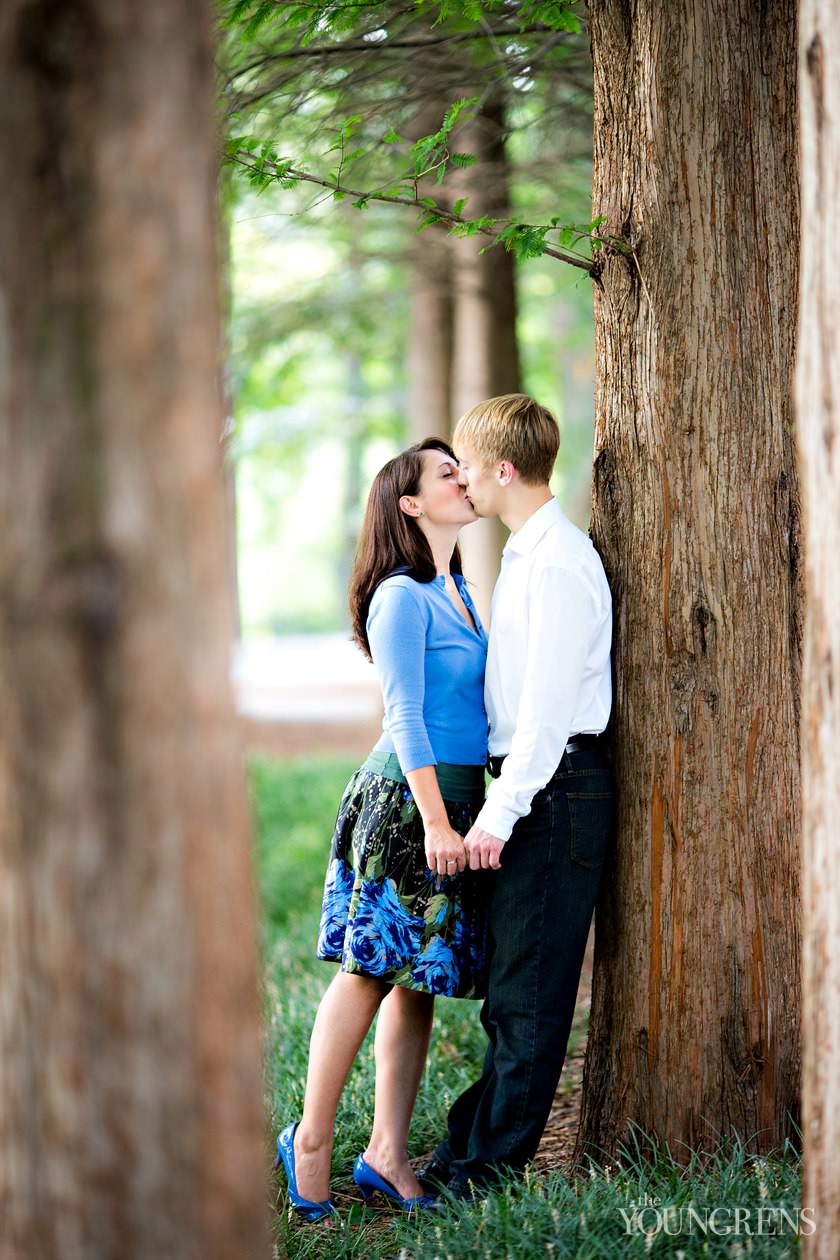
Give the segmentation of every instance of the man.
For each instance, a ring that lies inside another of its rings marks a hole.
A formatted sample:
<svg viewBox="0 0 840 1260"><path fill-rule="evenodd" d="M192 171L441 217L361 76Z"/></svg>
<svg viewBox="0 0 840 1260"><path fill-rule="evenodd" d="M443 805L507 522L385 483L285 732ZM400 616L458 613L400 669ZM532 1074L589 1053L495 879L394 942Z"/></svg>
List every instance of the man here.
<svg viewBox="0 0 840 1260"><path fill-rule="evenodd" d="M488 994L480 1014L490 1042L481 1077L452 1104L448 1119L448 1136L419 1177L465 1198L484 1192L506 1171L519 1172L535 1153L549 1114L565 1056L585 947L613 821L613 785L601 738L611 710L611 599L602 564L591 542L563 513L548 484L560 442L555 417L526 395L514 394L490 399L467 412L458 422L453 439L463 485L479 516L499 516L510 531L493 597L485 691L488 714L491 782L485 803L465 841L471 867L497 869L491 896Z"/></svg>

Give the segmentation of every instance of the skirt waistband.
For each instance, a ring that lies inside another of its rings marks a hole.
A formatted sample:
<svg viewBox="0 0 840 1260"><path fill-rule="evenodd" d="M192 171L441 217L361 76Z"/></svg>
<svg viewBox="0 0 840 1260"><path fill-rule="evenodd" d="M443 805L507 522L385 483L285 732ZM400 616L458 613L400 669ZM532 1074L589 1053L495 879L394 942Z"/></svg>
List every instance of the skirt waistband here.
<svg viewBox="0 0 840 1260"><path fill-rule="evenodd" d="M435 766L436 775L443 800L458 802L482 803L485 795L485 767L478 765L462 765L438 762ZM388 779L400 783L407 783L396 754L373 750L369 755L361 767Z"/></svg>

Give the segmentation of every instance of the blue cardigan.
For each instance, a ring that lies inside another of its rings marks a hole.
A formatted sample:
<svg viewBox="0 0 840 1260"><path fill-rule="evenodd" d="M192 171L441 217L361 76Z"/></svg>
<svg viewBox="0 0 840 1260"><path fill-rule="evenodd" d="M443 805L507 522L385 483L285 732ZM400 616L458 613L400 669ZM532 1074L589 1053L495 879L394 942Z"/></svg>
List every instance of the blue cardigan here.
<svg viewBox="0 0 840 1260"><path fill-rule="evenodd" d="M400 572L383 580L372 597L367 623L370 647L381 685L385 712L382 734L374 750L397 754L403 773L438 762L467 765L485 765L487 753L487 719L484 704L484 677L488 638L471 600L464 577L456 574L458 589L475 622L476 630L469 626L446 593L443 575L423 584Z"/></svg>

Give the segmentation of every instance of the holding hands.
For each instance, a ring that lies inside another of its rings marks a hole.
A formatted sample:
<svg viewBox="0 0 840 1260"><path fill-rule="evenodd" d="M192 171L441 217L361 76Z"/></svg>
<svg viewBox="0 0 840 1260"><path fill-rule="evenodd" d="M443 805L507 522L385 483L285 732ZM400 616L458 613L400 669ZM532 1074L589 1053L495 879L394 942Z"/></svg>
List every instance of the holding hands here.
<svg viewBox="0 0 840 1260"><path fill-rule="evenodd" d="M426 825L425 834L425 850L428 867L439 875L452 875L463 872L469 865L470 870L489 869L501 869L501 855L505 842L478 827L473 826L464 839L447 824Z"/></svg>
<svg viewBox="0 0 840 1260"><path fill-rule="evenodd" d="M407 772L406 778L413 793L424 823L426 861L430 870L441 876L459 874L468 867L473 870L500 868L504 841L476 826L471 827L465 839L451 827L437 782L433 765Z"/></svg>
<svg viewBox="0 0 840 1260"><path fill-rule="evenodd" d="M464 840L464 845L468 855L470 869L474 870L483 869L499 869L501 865L501 854L506 842L474 825L467 834Z"/></svg>
<svg viewBox="0 0 840 1260"><path fill-rule="evenodd" d="M425 851L428 867L439 876L453 875L462 872L467 866L467 855L463 839L449 824L445 819L438 822L426 822L425 827Z"/></svg>

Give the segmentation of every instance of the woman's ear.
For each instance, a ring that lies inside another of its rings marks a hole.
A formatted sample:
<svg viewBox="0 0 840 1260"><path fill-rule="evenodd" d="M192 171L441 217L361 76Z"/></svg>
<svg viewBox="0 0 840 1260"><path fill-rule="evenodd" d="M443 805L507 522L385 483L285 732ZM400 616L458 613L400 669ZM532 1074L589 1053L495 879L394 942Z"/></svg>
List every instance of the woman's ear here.
<svg viewBox="0 0 840 1260"><path fill-rule="evenodd" d="M419 508L414 499L410 496L404 495L399 500L399 506L401 511L408 516L415 518L422 517L423 513Z"/></svg>

